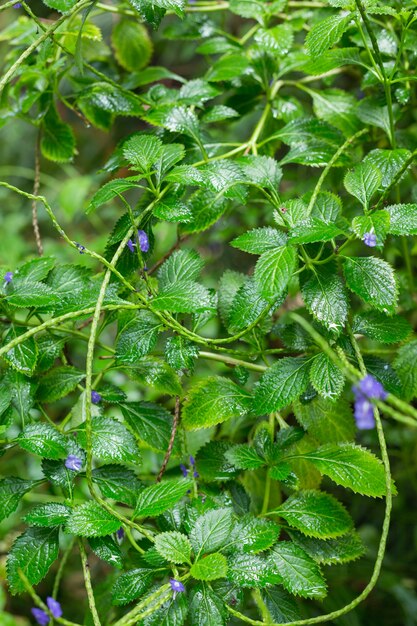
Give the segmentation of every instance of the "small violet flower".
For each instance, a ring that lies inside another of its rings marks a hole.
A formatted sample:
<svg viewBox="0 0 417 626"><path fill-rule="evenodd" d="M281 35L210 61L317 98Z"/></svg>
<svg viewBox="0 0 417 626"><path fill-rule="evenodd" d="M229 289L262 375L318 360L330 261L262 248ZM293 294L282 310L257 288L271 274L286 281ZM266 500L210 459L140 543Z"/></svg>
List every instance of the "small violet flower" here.
<svg viewBox="0 0 417 626"><path fill-rule="evenodd" d="M358 384L352 388L355 396L354 415L356 422L358 428L362 430L371 429L375 427L374 409L370 399L377 399L384 400L388 394L384 389L382 384L371 375L369 373L362 378Z"/></svg>
<svg viewBox="0 0 417 626"><path fill-rule="evenodd" d="M193 472L193 477L195 478L199 478L199 473L196 471Z"/></svg>
<svg viewBox="0 0 417 626"><path fill-rule="evenodd" d="M126 244L130 251L130 252L134 253L135 251L136 244L130 239L129 239Z"/></svg>
<svg viewBox="0 0 417 626"><path fill-rule="evenodd" d="M101 402L102 398L102 397L97 391L93 390L91 392L91 400L93 404L98 404Z"/></svg>
<svg viewBox="0 0 417 626"><path fill-rule="evenodd" d="M46 602L47 605L50 611L54 618L58 618L62 616L63 612L60 603L53 598L51 597L47 597Z"/></svg>
<svg viewBox="0 0 417 626"><path fill-rule="evenodd" d="M122 541L124 537L125 533L125 532L123 528L124 527L120 527L116 532L117 539L120 541Z"/></svg>
<svg viewBox="0 0 417 626"><path fill-rule="evenodd" d="M184 592L185 590L185 588L183 584L179 581L175 579L170 579L170 582L169 580L172 589L175 593L180 592Z"/></svg>
<svg viewBox="0 0 417 626"><path fill-rule="evenodd" d="M377 243L377 239L375 233L370 232L366 232L363 237L363 241L367 246L371 247L375 247Z"/></svg>
<svg viewBox="0 0 417 626"><path fill-rule="evenodd" d="M384 400L388 395L386 391L384 390L383 385L370 374L366 374L355 389L355 395L361 394L369 398Z"/></svg>
<svg viewBox="0 0 417 626"><path fill-rule="evenodd" d="M188 473L188 470L184 464L180 464L180 468L182 473L184 477L187 477Z"/></svg>
<svg viewBox="0 0 417 626"><path fill-rule="evenodd" d="M195 466L195 459L191 454L189 457L189 461L192 467L194 468Z"/></svg>
<svg viewBox="0 0 417 626"><path fill-rule="evenodd" d="M15 9L18 9L22 7L22 4L21 3L17 3L13 5L14 10Z"/></svg>
<svg viewBox="0 0 417 626"><path fill-rule="evenodd" d="M75 244L78 249L80 254L84 254L85 250L85 246L84 246L81 244L77 242L75 242Z"/></svg>
<svg viewBox="0 0 417 626"><path fill-rule="evenodd" d="M145 231L141 230L138 230L137 234L140 250L143 252L148 252L149 248L149 241L148 236Z"/></svg>
<svg viewBox="0 0 417 626"><path fill-rule="evenodd" d="M69 454L66 459L65 462L65 467L70 470L78 472L81 470L83 464L81 459L76 456L72 454Z"/></svg>
<svg viewBox="0 0 417 626"><path fill-rule="evenodd" d="M364 397L358 397L355 402L354 409L354 415L357 427L360 430L366 430L373 429L375 426L374 412L372 403L368 399Z"/></svg>
<svg viewBox="0 0 417 626"><path fill-rule="evenodd" d="M4 280L6 284L10 284L13 278L13 273L10 271L8 271L4 276Z"/></svg>
<svg viewBox="0 0 417 626"><path fill-rule="evenodd" d="M49 623L50 619L47 613L41 609L37 608L32 608L31 611L33 616L37 623L41 626L45 626Z"/></svg>

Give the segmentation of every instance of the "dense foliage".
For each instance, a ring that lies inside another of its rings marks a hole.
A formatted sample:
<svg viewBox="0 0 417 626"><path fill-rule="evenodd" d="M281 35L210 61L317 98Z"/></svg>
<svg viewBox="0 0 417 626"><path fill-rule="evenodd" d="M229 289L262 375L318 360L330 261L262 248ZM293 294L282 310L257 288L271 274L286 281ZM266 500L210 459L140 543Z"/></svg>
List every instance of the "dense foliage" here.
<svg viewBox="0 0 417 626"><path fill-rule="evenodd" d="M393 495L406 511L409 468L415 482L417 367L414 260L417 253L416 116L417 7L415 1L339 0L189 0L130 0L115 2L56 0L17 3L13 0L1 5L0 134L6 158L1 167L2 237L0 426L2 453L0 506L8 599L0 619L6 626L26 623L106 626L223 626L227 624L310 624L342 618L340 624L416 624L415 570L395 570L395 550L380 584L395 598L395 618L386 606L371 622L365 608L380 576L388 536ZM397 509L396 525L406 564L414 542ZM390 470L390 453L400 458L395 468L397 487Z"/></svg>

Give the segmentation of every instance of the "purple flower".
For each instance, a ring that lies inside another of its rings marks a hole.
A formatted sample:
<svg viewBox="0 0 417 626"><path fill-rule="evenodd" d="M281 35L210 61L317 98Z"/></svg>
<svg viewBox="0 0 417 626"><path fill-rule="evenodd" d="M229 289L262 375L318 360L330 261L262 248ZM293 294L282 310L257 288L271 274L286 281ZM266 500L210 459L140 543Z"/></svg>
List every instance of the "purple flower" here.
<svg viewBox="0 0 417 626"><path fill-rule="evenodd" d="M196 471L193 472L193 477L196 478L200 477L199 476L199 473Z"/></svg>
<svg viewBox="0 0 417 626"><path fill-rule="evenodd" d="M141 230L138 230L137 234L140 250L143 252L148 252L149 248L149 241L148 236L145 231Z"/></svg>
<svg viewBox="0 0 417 626"><path fill-rule="evenodd" d="M65 462L65 467L70 470L78 472L81 470L83 464L81 459L76 456L72 454L69 454L66 459Z"/></svg>
<svg viewBox="0 0 417 626"><path fill-rule="evenodd" d="M183 584L179 581L175 579L170 579L170 582L169 580L172 589L175 593L180 592L184 592L185 590L185 588Z"/></svg>
<svg viewBox="0 0 417 626"><path fill-rule="evenodd" d="M195 459L191 454L189 457L189 461L192 467L195 467Z"/></svg>
<svg viewBox="0 0 417 626"><path fill-rule="evenodd" d="M369 398L385 400L388 394L384 389L382 384L377 380L370 374L366 374L361 380L357 386L354 390L356 395L361 394Z"/></svg>
<svg viewBox="0 0 417 626"><path fill-rule="evenodd" d="M354 406L354 415L357 427L361 430L366 430L373 429L375 426L374 411L372 403L366 398L362 396L356 398Z"/></svg>
<svg viewBox="0 0 417 626"><path fill-rule="evenodd" d="M13 273L10 271L9 271L4 275L4 279L5 283L10 284L13 278Z"/></svg>
<svg viewBox="0 0 417 626"><path fill-rule="evenodd" d="M22 4L21 3L17 3L13 5L14 10L15 9L18 9L22 7Z"/></svg>
<svg viewBox="0 0 417 626"><path fill-rule="evenodd" d="M180 468L182 473L184 477L187 477L188 473L188 470L184 464L180 464Z"/></svg>
<svg viewBox="0 0 417 626"><path fill-rule="evenodd" d="M371 247L375 247L377 243L377 239L375 233L370 232L366 232L363 237L363 241L367 246Z"/></svg>
<svg viewBox="0 0 417 626"><path fill-rule="evenodd" d="M41 609L37 608L32 608L31 611L37 623L41 626L47 626L50 620L50 618L46 612Z"/></svg>
<svg viewBox="0 0 417 626"><path fill-rule="evenodd" d="M81 244L77 242L75 242L75 244L78 249L80 254L84 254L86 247Z"/></svg>
<svg viewBox="0 0 417 626"><path fill-rule="evenodd" d="M122 541L124 537L125 533L123 527L120 527L116 532L117 539L120 541Z"/></svg>
<svg viewBox="0 0 417 626"><path fill-rule="evenodd" d="M102 397L97 391L93 390L91 392L91 400L93 404L98 404L101 402L102 398Z"/></svg>
<svg viewBox="0 0 417 626"><path fill-rule="evenodd" d="M129 239L126 244L130 251L130 252L134 253L135 251L136 244L130 239Z"/></svg>
<svg viewBox="0 0 417 626"><path fill-rule="evenodd" d="M63 612L60 603L53 598L51 597L47 597L46 603L53 617L58 618L62 616Z"/></svg>

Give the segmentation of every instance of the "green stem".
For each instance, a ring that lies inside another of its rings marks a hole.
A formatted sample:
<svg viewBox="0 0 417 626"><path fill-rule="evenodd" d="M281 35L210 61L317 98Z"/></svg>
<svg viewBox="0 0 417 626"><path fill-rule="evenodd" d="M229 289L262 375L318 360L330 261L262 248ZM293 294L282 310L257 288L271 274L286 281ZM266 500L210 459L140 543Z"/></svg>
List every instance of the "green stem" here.
<svg viewBox="0 0 417 626"><path fill-rule="evenodd" d="M337 161L341 155L345 152L350 145L356 141L359 137L368 132L368 128L366 128L359 131L346 140L339 148L335 153L323 170L319 178L315 187L311 198L308 206L307 213L309 215L313 208L324 181L331 169Z"/></svg>
<svg viewBox="0 0 417 626"><path fill-rule="evenodd" d="M95 602L93 590L91 582L91 578L89 566L83 540L79 537L78 542L81 558L82 565L84 576L85 587L87 592L88 602L93 620L95 626L101 626L100 618L99 618Z"/></svg>
<svg viewBox="0 0 417 626"><path fill-rule="evenodd" d="M229 365L236 366L241 366L247 369L259 372L264 372L268 368L265 366L256 364L231 357L222 354L218 354L202 351L199 352L199 357L207 359L224 363Z"/></svg>

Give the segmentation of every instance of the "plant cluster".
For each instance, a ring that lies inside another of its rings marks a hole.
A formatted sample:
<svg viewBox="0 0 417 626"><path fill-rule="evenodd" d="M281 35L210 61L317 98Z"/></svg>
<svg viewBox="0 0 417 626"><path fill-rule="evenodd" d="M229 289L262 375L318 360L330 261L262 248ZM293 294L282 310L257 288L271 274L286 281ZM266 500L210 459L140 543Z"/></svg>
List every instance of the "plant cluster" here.
<svg viewBox="0 0 417 626"><path fill-rule="evenodd" d="M416 296L412 257L416 255L417 213L415 178L417 15L414 1L322 0L128 0L124 1L44 0L44 4L9 1L0 7L9 20L0 34L5 69L0 80L0 127L19 121L36 130L34 189L4 181L0 188L31 211L38 254L11 268L3 258L0 309L1 348L0 415L2 462L16 468L0 480L0 512L4 520L24 502L24 526L17 538L11 525L6 571L10 594L30 594L35 623L78 626L79 607L73 607L74 617L59 603L69 561L78 555L85 585L86 623L96 626L222 626L241 623L297 626L329 621L348 613L368 597L379 577L388 534L394 488L384 430L397 422L406 431L417 427L417 341L414 334ZM59 208L39 193L42 167L82 159L81 125L91 141L100 132L119 133L117 146L101 156L95 189L87 201L85 239L74 241L73 224L64 225ZM351 563L367 550L346 505L349 491L357 498L384 498L385 512L372 578L352 601L326 613L321 602L332 591L330 565ZM53 227L60 253L51 255L44 237ZM93 235L96 223L108 225L106 237Z"/></svg>

